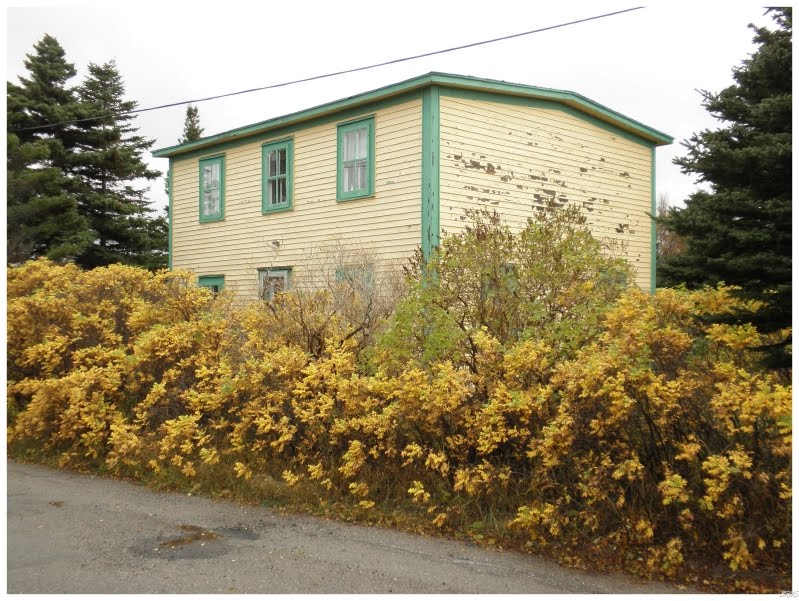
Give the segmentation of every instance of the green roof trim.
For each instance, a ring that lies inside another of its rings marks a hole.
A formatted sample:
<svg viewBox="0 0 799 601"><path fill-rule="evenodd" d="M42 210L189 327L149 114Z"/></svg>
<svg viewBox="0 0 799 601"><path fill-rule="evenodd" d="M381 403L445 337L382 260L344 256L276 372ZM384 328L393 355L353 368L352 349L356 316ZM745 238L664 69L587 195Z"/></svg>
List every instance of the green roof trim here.
<svg viewBox="0 0 799 601"><path fill-rule="evenodd" d="M161 148L153 151L154 157L175 157L204 149L209 149L219 144L225 144L280 128L300 126L307 121L431 86L486 92L531 99L548 100L566 105L582 113L613 125L657 146L673 143L672 137L612 110L577 93L473 77L434 72L367 92L211 136L193 142Z"/></svg>

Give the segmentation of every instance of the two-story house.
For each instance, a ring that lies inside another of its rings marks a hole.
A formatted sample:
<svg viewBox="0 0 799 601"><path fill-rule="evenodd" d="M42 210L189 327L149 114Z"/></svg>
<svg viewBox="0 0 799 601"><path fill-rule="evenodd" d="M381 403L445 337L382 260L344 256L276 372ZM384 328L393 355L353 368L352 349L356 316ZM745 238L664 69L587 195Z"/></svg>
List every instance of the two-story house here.
<svg viewBox="0 0 799 601"><path fill-rule="evenodd" d="M465 226L464 208L484 207L495 210L515 228L551 200L582 206L595 236L622 239L641 288L650 289L654 283L654 259L655 148L672 142L672 138L575 93L455 75L433 73L323 105L154 152L154 156L169 158L170 224L170 267L193 270L202 286L233 288L246 299L270 293L278 286L290 286L293 278L311 276L317 251L335 239L345 239L370 248L374 256L388 264L410 256L419 245L428 254L445 232L456 233Z"/></svg>

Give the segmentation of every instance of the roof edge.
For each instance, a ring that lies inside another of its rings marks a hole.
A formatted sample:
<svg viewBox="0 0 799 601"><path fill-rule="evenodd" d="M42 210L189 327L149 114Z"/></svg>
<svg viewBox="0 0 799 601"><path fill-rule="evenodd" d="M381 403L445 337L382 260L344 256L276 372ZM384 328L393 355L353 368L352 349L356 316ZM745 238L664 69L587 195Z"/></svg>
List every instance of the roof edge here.
<svg viewBox="0 0 799 601"><path fill-rule="evenodd" d="M151 152L156 158L171 157L260 134L279 127L285 127L318 117L434 85L452 88L468 89L514 96L548 100L562 103L621 128L657 146L674 143L672 137L576 93L570 91L545 88L496 80L436 72L429 73L376 89L285 115L230 130L191 142L160 148Z"/></svg>
<svg viewBox="0 0 799 601"><path fill-rule="evenodd" d="M448 87L457 88L474 89L490 92L554 101L569 105L576 109L599 118L607 122L627 130L658 145L664 145L673 143L673 137L605 106L578 93L567 90L561 90L468 76L454 75L433 72L428 74L434 79L434 83Z"/></svg>

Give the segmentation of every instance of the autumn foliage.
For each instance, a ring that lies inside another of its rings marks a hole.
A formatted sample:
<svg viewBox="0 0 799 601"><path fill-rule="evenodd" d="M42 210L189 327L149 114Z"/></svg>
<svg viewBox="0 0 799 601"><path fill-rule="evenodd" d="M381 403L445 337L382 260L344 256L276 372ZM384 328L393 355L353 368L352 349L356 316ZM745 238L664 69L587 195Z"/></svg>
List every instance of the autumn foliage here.
<svg viewBox="0 0 799 601"><path fill-rule="evenodd" d="M338 290L286 292L270 303L237 304L231 296L195 287L192 274L113 266L88 271L38 260L8 270L8 434L11 453L54 459L64 466L96 469L189 489L201 482L216 492L244 489L294 495L377 519L409 515L429 528L550 553L574 564L615 567L642 574L686 579L709 562L740 574L755 568L779 573L791 567L791 388L784 375L763 371L749 347L767 341L753 327L705 323L697 316L739 310L741 302L725 286L695 291L661 289L654 296L628 286L630 269L587 233L578 215L563 212L544 217L516 235L489 215L477 215L467 232L447 239L425 267L419 262L410 269L408 291L391 316L371 325L367 338L353 315L329 309Z"/></svg>

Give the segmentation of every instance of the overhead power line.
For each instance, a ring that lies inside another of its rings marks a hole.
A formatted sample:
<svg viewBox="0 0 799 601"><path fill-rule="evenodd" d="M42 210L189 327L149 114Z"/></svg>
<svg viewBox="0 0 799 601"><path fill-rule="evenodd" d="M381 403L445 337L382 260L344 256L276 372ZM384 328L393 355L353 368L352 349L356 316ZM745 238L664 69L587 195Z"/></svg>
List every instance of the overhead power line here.
<svg viewBox="0 0 799 601"><path fill-rule="evenodd" d="M141 113L190 104L198 104L202 102L288 86L381 67L419 59L516 38L574 25L630 12L644 8L639 6L559 24L528 31L463 45L373 64L280 83L228 93L127 111L105 114L91 117L11 130L13 132L30 131L118 116Z"/></svg>

